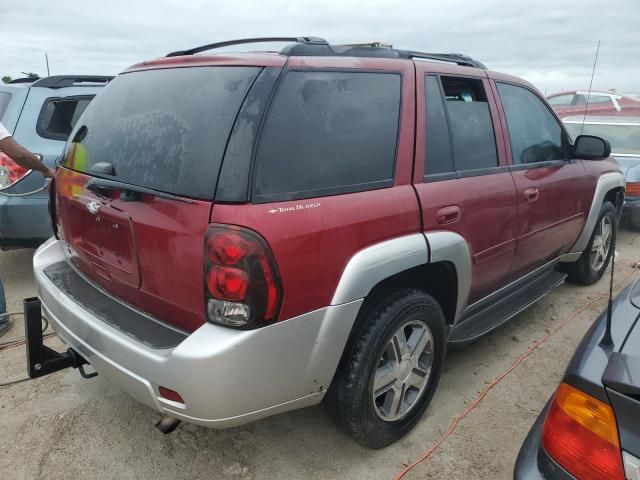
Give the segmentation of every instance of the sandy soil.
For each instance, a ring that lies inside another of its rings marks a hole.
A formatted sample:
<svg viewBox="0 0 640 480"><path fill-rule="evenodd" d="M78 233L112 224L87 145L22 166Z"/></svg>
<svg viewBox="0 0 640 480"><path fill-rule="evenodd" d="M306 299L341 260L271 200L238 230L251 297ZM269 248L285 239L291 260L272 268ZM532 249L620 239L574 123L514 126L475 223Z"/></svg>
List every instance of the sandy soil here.
<svg viewBox="0 0 640 480"><path fill-rule="evenodd" d="M608 287L603 281L591 287L562 286L501 328L469 348L449 353L443 378L432 403L421 423L402 441L381 451L364 450L336 429L320 407L288 413L231 430L216 431L183 424L172 434L165 437L153 427L158 414L112 388L101 377L86 381L74 370L61 371L48 377L0 389L0 479L92 479L270 479L389 479L406 464L420 456L494 377L510 366L529 345ZM415 468L406 478L451 479L510 479L517 452L531 425L556 386L577 343L606 303L603 299L575 319L497 386L428 461ZM0 272L7 288L10 311L21 311L21 299L34 294L30 263L32 250L0 252ZM619 234L617 279L628 275L632 261L640 260L640 235L624 230ZM24 347L0 351L0 382L25 376ZM22 320L18 319L1 341L23 337ZM50 339L50 346L61 347L57 339Z"/></svg>

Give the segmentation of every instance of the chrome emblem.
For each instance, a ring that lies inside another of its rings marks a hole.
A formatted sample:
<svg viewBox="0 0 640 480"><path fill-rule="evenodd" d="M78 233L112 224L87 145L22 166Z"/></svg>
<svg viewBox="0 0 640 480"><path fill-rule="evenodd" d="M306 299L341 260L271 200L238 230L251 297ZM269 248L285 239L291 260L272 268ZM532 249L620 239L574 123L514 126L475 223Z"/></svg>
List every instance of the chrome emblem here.
<svg viewBox="0 0 640 480"><path fill-rule="evenodd" d="M87 210L91 213L95 215L96 215L101 207L100 203L95 201L91 201L86 204L86 206Z"/></svg>

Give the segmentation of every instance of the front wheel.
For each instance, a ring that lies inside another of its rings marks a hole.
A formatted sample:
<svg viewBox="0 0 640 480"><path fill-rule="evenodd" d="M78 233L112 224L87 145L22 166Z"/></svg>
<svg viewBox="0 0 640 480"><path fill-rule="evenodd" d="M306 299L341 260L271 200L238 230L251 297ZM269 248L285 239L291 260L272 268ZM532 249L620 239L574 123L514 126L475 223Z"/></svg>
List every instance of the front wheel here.
<svg viewBox="0 0 640 480"><path fill-rule="evenodd" d="M606 200L603 204L594 230L587 246L578 261L574 263L566 265L565 270L568 276L568 280L574 283L585 285L590 285L598 281L604 273L613 254L612 242L614 231L617 227L617 214L614 205Z"/></svg>
<svg viewBox="0 0 640 480"><path fill-rule="evenodd" d="M348 348L328 394L327 405L329 412L341 427L359 443L369 448L381 448L399 439L417 424L432 398L440 377L446 349L445 318L439 304L429 295L417 289L404 289L387 296L369 309L359 334Z"/></svg>

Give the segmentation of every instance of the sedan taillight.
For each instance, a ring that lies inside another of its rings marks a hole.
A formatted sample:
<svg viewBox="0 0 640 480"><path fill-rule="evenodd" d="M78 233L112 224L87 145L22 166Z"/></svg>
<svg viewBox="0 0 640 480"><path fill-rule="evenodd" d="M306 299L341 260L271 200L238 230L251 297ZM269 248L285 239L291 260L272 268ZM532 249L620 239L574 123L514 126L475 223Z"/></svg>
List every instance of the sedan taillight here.
<svg viewBox="0 0 640 480"><path fill-rule="evenodd" d="M607 480L624 480L622 457L614 413L609 405L567 384L561 383L555 394L546 417L542 435L542 445L545 451L559 464L572 475L578 479Z"/></svg>
<svg viewBox="0 0 640 480"><path fill-rule="evenodd" d="M0 190L9 188L29 173L29 170L19 166L8 156L5 154L0 152Z"/></svg>
<svg viewBox="0 0 640 480"><path fill-rule="evenodd" d="M204 250L205 262L204 278L206 291L205 306L207 317L210 322L217 323L238 328L258 328L276 320L282 296L282 288L274 259L266 242L255 232L235 226L211 225L207 231Z"/></svg>

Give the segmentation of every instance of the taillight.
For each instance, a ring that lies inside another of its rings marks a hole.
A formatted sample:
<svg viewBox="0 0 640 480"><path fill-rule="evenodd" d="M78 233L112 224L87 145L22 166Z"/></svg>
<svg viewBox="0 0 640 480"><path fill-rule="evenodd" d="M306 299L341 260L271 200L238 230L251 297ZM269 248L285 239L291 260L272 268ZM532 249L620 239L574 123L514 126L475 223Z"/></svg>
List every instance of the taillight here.
<svg viewBox="0 0 640 480"><path fill-rule="evenodd" d="M626 185L625 194L628 196L640 196L640 182L627 182Z"/></svg>
<svg viewBox="0 0 640 480"><path fill-rule="evenodd" d="M14 184L30 172L28 170L21 167L14 162L10 157L5 154L0 152L0 190L8 188Z"/></svg>
<svg viewBox="0 0 640 480"><path fill-rule="evenodd" d="M276 320L280 302L282 297L282 288L274 259L266 242L255 232L235 226L211 225L207 231L204 250L205 260L205 270L204 275L206 294L205 305L208 321L238 328L258 328Z"/></svg>
<svg viewBox="0 0 640 480"><path fill-rule="evenodd" d="M605 480L624 479L621 453L614 413L609 405L565 383L559 386L546 417L542 435L542 447L555 461L576 478L587 478L595 480Z"/></svg>

